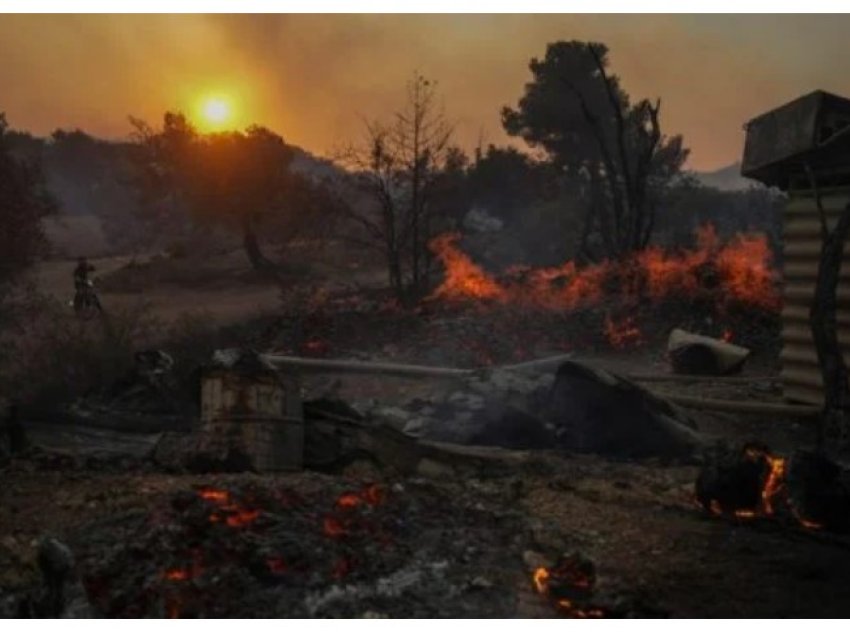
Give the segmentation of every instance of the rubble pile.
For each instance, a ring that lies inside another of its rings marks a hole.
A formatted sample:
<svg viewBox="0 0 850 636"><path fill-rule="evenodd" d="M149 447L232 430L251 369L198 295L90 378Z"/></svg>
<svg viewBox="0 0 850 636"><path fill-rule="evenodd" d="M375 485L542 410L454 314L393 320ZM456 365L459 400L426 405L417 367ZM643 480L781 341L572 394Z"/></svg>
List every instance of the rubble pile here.
<svg viewBox="0 0 850 636"><path fill-rule="evenodd" d="M524 370L498 369L480 372L461 383L435 392L429 399L418 398L400 406L373 408L368 415L387 422L409 435L431 440L518 449L558 449L565 451L602 454L612 457L645 457L692 458L704 443L690 421L673 407L624 378L574 362L564 362L552 373Z"/></svg>

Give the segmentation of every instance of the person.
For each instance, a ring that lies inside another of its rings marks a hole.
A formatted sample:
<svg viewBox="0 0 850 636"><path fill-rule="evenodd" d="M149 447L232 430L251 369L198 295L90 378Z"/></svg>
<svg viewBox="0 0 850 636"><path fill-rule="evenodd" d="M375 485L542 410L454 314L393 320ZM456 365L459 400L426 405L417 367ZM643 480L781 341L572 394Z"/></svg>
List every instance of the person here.
<svg viewBox="0 0 850 636"><path fill-rule="evenodd" d="M88 273L95 271L95 267L89 264L85 257L79 257L77 266L74 271L74 279L75 289L77 293L83 292L89 285Z"/></svg>
<svg viewBox="0 0 850 636"><path fill-rule="evenodd" d="M79 257L77 266L74 271L74 275L75 294L73 304L75 310L79 315L88 316L92 310L102 311L99 300L88 277L89 273L95 271L95 267L89 264L85 257Z"/></svg>

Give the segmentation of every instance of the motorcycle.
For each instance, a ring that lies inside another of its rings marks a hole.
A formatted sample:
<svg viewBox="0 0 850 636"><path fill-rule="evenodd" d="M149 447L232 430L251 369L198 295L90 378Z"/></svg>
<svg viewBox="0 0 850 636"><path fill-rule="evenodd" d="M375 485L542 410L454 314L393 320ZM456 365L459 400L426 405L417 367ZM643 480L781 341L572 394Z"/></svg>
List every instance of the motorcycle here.
<svg viewBox="0 0 850 636"><path fill-rule="evenodd" d="M73 307L76 315L81 318L88 319L93 317L103 312L100 302L95 290L93 281L87 280L84 285L78 286L73 302Z"/></svg>

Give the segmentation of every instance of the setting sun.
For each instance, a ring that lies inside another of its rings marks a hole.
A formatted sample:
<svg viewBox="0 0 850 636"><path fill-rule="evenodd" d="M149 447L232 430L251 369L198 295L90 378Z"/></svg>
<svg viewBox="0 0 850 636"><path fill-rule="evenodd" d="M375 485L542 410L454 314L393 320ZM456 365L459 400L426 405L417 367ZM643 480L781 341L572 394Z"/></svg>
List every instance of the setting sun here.
<svg viewBox="0 0 850 636"><path fill-rule="evenodd" d="M232 111L230 103L225 98L219 97L209 97L202 101L200 112L204 123L210 129L223 127L232 119Z"/></svg>

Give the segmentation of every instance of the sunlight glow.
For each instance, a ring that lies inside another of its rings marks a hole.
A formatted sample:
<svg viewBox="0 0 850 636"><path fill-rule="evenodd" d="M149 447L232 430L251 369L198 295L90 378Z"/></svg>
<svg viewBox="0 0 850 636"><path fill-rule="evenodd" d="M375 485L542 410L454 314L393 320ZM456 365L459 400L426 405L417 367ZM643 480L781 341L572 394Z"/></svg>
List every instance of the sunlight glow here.
<svg viewBox="0 0 850 636"><path fill-rule="evenodd" d="M203 125L210 129L220 129L230 122L233 116L231 105L227 99L223 97L217 96L207 98L202 101L200 111Z"/></svg>

